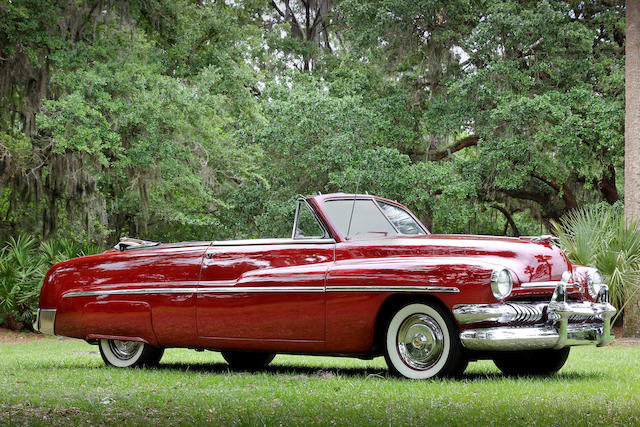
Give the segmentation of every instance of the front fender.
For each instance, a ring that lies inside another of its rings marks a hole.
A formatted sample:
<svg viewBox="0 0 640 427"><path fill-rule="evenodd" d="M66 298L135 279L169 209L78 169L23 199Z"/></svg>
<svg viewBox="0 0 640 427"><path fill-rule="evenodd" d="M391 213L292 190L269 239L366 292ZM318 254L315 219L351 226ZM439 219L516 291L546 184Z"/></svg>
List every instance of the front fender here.
<svg viewBox="0 0 640 427"><path fill-rule="evenodd" d="M439 299L450 311L454 305L464 303L496 303L490 288L490 279L492 271L500 266L477 259L436 257L388 257L388 258L344 260L334 263L327 272L326 289L326 344L329 351L336 353L367 353L373 348L376 321L381 308L387 299L399 294L411 296L429 295Z"/></svg>
<svg viewBox="0 0 640 427"><path fill-rule="evenodd" d="M363 259L339 261L329 268L327 275L327 292L392 292L437 294L443 301L453 299L457 304L463 301L489 303L496 302L489 285L492 271L503 266L472 258L418 257L397 257L393 258Z"/></svg>

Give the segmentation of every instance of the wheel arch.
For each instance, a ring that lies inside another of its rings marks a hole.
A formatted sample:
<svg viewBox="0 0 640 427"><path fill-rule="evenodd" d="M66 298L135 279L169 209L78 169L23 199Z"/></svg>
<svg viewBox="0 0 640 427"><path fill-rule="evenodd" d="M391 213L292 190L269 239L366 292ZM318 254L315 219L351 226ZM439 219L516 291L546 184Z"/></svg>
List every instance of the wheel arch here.
<svg viewBox="0 0 640 427"><path fill-rule="evenodd" d="M441 299L431 294L406 294L398 293L389 296L381 305L376 317L374 328L374 339L372 351L375 355L379 355L383 353L384 338L387 325L396 311L402 307L411 303L427 303L435 305L439 307L450 316L456 326L455 320L451 314L448 308Z"/></svg>

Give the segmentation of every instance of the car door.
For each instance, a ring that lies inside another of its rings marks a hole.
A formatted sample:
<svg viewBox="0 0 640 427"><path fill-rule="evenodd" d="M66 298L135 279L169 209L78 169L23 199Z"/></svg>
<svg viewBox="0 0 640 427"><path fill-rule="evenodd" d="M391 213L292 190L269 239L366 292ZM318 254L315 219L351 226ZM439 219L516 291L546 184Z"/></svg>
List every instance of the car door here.
<svg viewBox="0 0 640 427"><path fill-rule="evenodd" d="M209 248L205 256L197 298L197 326L199 336L203 338L226 338L282 340L324 340L325 279L329 261L333 261L334 243L291 244L276 242L272 244L236 245L222 242Z"/></svg>
<svg viewBox="0 0 640 427"><path fill-rule="evenodd" d="M323 342L325 330L325 280L329 264L334 261L335 241L324 234L310 236L294 232L293 238L260 240L215 242L208 249L203 260L196 305L197 330L200 339L217 341L226 340L257 340Z"/></svg>

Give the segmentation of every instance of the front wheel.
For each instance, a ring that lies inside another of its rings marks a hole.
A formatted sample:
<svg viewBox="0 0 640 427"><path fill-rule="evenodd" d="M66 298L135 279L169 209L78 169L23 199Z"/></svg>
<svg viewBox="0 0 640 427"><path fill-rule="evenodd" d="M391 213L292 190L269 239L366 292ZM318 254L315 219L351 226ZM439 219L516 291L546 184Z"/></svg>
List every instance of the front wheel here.
<svg viewBox="0 0 640 427"><path fill-rule="evenodd" d="M567 347L559 350L539 350L525 351L505 352L499 356L493 359L497 367L505 374L511 376L541 376L554 374L560 370L564 365L571 349Z"/></svg>
<svg viewBox="0 0 640 427"><path fill-rule="evenodd" d="M412 303L401 308L393 315L388 324L385 336L385 358L391 373L411 379L425 379L435 377L448 377L461 375L467 367L468 361L464 354L457 327L448 312L438 306L425 303Z"/></svg>
<svg viewBox="0 0 640 427"><path fill-rule="evenodd" d="M139 367L145 366L147 367L157 365L162 357L164 349L155 347L139 342L101 339L99 342L99 348L103 361L108 365L122 368Z"/></svg>
<svg viewBox="0 0 640 427"><path fill-rule="evenodd" d="M231 368L238 370L258 370L267 366L275 357L275 353L257 352L248 352L226 351L221 352L221 353L226 362L230 365Z"/></svg>

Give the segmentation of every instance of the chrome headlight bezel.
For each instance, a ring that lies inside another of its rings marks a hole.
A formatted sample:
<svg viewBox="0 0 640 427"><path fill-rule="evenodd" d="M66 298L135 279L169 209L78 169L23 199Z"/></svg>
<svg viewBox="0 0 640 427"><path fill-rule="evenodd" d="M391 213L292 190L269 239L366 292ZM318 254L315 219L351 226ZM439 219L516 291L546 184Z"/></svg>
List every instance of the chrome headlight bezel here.
<svg viewBox="0 0 640 427"><path fill-rule="evenodd" d="M587 274L587 290L590 298L595 301L597 298L603 285L605 285L604 278L600 271L596 269L591 269Z"/></svg>
<svg viewBox="0 0 640 427"><path fill-rule="evenodd" d="M561 277L561 282L568 283L573 283L573 276L572 272L568 271L564 271Z"/></svg>
<svg viewBox="0 0 640 427"><path fill-rule="evenodd" d="M508 297L511 293L513 289L513 277L511 273L508 269L504 268L502 269L496 269L492 271L491 278L491 289L493 294L495 298L499 300L503 300Z"/></svg>

